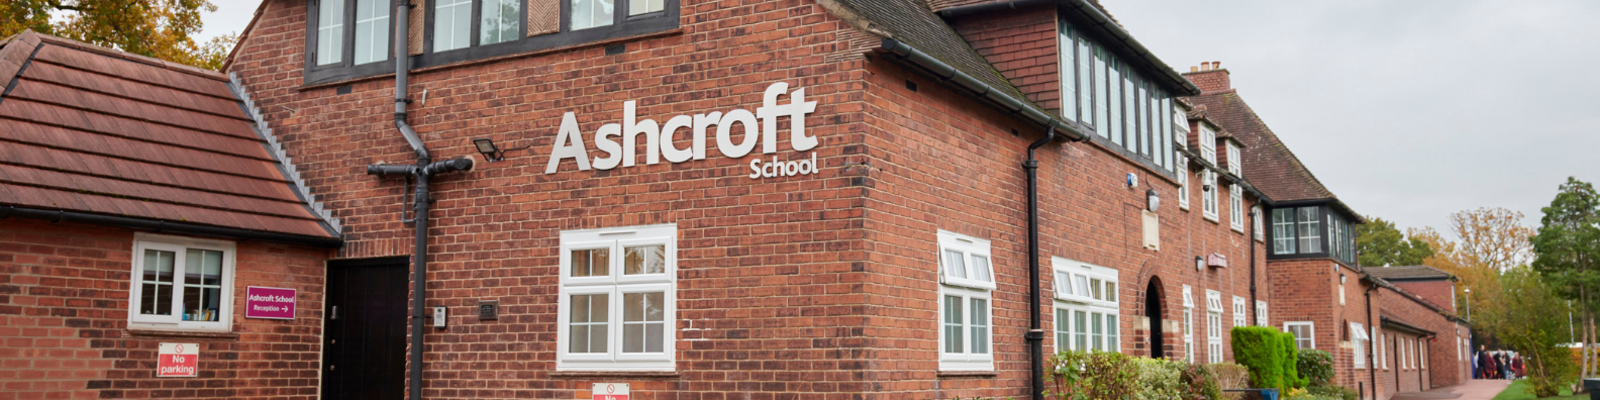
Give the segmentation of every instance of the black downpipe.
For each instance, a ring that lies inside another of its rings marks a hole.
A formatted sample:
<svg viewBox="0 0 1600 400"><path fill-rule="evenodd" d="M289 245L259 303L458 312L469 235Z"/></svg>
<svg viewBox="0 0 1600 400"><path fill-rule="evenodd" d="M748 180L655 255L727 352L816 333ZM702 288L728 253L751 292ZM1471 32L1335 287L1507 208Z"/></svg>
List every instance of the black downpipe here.
<svg viewBox="0 0 1600 400"><path fill-rule="evenodd" d="M1375 346L1369 345L1366 350L1368 361L1368 367L1371 383L1373 383L1370 391L1372 395L1372 399L1377 400L1377 391L1380 386L1376 380L1377 361L1375 357ZM1365 305L1367 313L1368 327L1376 327L1373 323L1371 292L1377 288L1376 282L1364 291L1366 303ZM1369 337L1369 343L1377 343L1379 338ZM1374 329L1368 329L1372 331L1377 331Z"/></svg>
<svg viewBox="0 0 1600 400"><path fill-rule="evenodd" d="M1259 196L1258 199L1258 204L1249 211L1250 222L1250 232L1247 237L1247 241L1250 245L1249 257L1250 277L1250 281L1249 290L1251 298L1251 308L1255 308L1258 303L1257 289L1256 254L1256 249L1257 243L1254 238L1257 233L1256 228L1256 218L1260 217L1260 213ZM1256 324L1262 324L1258 309L1254 314L1256 318Z"/></svg>
<svg viewBox="0 0 1600 400"><path fill-rule="evenodd" d="M1037 175L1038 162L1035 157L1035 150L1055 140L1055 127L1051 119L1045 137L1030 144L1028 148L1028 158L1022 165L1027 174L1028 228L1029 289L1030 329L1024 336L1030 351L1031 373L1031 399L1042 400L1044 388L1044 364L1042 344L1045 335L1041 325L1039 244L1038 231L1038 208Z"/></svg>

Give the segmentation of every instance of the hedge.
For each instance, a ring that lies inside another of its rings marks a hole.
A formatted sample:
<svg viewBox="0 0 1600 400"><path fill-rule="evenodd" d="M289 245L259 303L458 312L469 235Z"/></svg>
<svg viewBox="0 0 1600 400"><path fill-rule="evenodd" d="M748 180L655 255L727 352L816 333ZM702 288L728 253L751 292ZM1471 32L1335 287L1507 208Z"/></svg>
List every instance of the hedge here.
<svg viewBox="0 0 1600 400"><path fill-rule="evenodd" d="M1306 380L1301 378L1297 371L1298 358L1293 334L1280 332L1274 327L1234 327L1231 332L1235 361L1249 369L1251 385L1257 388L1277 388L1282 393L1287 393L1289 389L1306 386Z"/></svg>

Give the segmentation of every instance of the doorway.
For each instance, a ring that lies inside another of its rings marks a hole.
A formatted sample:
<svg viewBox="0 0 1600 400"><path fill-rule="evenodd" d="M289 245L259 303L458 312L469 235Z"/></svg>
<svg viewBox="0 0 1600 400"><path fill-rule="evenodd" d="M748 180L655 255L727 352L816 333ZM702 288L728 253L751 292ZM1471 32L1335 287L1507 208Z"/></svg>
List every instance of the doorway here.
<svg viewBox="0 0 1600 400"><path fill-rule="evenodd" d="M328 265L324 305L324 331L321 399L399 399L405 395L406 335L409 263L408 257L330 261Z"/></svg>
<svg viewBox="0 0 1600 400"><path fill-rule="evenodd" d="M1151 358L1165 358L1164 321L1162 317L1163 298L1159 279L1152 277L1145 291L1144 300L1145 316L1149 322L1149 334L1150 354Z"/></svg>

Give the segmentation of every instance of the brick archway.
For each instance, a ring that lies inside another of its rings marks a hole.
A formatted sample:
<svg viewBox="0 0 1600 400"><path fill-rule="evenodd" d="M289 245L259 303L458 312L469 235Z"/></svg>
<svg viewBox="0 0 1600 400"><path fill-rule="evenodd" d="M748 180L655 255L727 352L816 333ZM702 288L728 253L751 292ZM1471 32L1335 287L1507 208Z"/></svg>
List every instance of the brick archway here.
<svg viewBox="0 0 1600 400"><path fill-rule="evenodd" d="M1144 331L1143 339L1147 356L1154 358L1165 358L1166 340L1164 329L1164 314L1165 294L1159 277L1151 276L1144 292L1142 309L1144 319L1148 323L1141 327Z"/></svg>

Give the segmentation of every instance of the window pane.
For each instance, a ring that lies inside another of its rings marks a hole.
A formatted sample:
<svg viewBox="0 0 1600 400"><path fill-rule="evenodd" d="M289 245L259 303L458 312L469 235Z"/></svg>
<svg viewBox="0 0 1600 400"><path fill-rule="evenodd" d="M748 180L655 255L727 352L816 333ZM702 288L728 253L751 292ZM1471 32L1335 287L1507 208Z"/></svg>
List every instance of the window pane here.
<svg viewBox="0 0 1600 400"><path fill-rule="evenodd" d="M444 51L469 47L471 20L471 11L472 0L436 0L437 4L434 17L435 21L433 52Z"/></svg>
<svg viewBox="0 0 1600 400"><path fill-rule="evenodd" d="M1071 276L1070 274L1059 272L1055 274L1055 282L1054 282L1056 289L1060 294L1073 295L1074 293L1072 289Z"/></svg>
<svg viewBox="0 0 1600 400"><path fill-rule="evenodd" d="M1103 329L1102 314L1098 313L1091 313L1091 347L1096 351L1102 351L1106 349L1102 346L1103 337Z"/></svg>
<svg viewBox="0 0 1600 400"><path fill-rule="evenodd" d="M1275 209L1272 212L1273 220L1274 254L1295 254L1296 248L1294 209Z"/></svg>
<svg viewBox="0 0 1600 400"><path fill-rule="evenodd" d="M317 55L317 65L326 65L338 63L342 58L344 7L344 0L322 0L318 10Z"/></svg>
<svg viewBox="0 0 1600 400"><path fill-rule="evenodd" d="M1081 113L1081 122L1090 126L1094 126L1094 120L1092 107L1094 96L1092 88L1093 63L1092 48L1087 39L1080 38L1077 42L1077 71L1079 106Z"/></svg>
<svg viewBox="0 0 1600 400"><path fill-rule="evenodd" d="M972 258L974 277L972 278L986 282L992 282L988 258L980 255L973 255Z"/></svg>
<svg viewBox="0 0 1600 400"><path fill-rule="evenodd" d="M571 29L576 30L613 25L613 0L572 0L572 7Z"/></svg>
<svg viewBox="0 0 1600 400"><path fill-rule="evenodd" d="M1056 347L1055 351L1059 352L1071 349L1070 342L1071 337L1070 318L1070 311L1063 309L1057 309L1055 319L1056 339L1055 343Z"/></svg>
<svg viewBox="0 0 1600 400"><path fill-rule="evenodd" d="M1074 311L1074 331L1076 335L1076 345L1075 349L1082 351L1089 349L1088 346L1087 313L1085 311Z"/></svg>
<svg viewBox="0 0 1600 400"><path fill-rule="evenodd" d="M624 294L623 345L623 352L627 353L652 352L660 352L661 344L660 337L663 330L664 306L664 295L661 291L652 293L630 293ZM652 327L657 341L651 342L648 338Z"/></svg>
<svg viewBox="0 0 1600 400"><path fill-rule="evenodd" d="M1093 76L1092 83L1094 87L1094 92L1096 133L1103 137L1109 135L1108 110L1108 94L1106 85L1107 67L1107 55L1103 47L1095 46L1094 57Z"/></svg>
<svg viewBox="0 0 1600 400"><path fill-rule="evenodd" d="M1060 56L1059 65L1061 69L1060 73L1061 93L1061 114L1065 120L1077 121L1077 102L1078 96L1076 88L1077 81L1076 72L1077 65L1074 56L1077 50L1070 25L1063 21L1060 25L1058 43L1061 47L1058 51Z"/></svg>
<svg viewBox="0 0 1600 400"><path fill-rule="evenodd" d="M569 352L576 353L605 353L607 348L608 311L609 301L607 294L593 294L589 295L573 295L571 305L570 316L570 341Z"/></svg>
<svg viewBox="0 0 1600 400"><path fill-rule="evenodd" d="M1101 280L1097 279L1090 279L1090 297L1097 300L1104 300L1101 285Z"/></svg>
<svg viewBox="0 0 1600 400"><path fill-rule="evenodd" d="M515 40L520 36L520 5L522 0L483 0L480 12L480 45L485 45Z"/></svg>
<svg viewBox="0 0 1600 400"><path fill-rule="evenodd" d="M987 354L989 351L989 332L987 300L983 299L971 299L971 309L970 307L971 320L972 342L971 353L976 354Z"/></svg>
<svg viewBox="0 0 1600 400"><path fill-rule="evenodd" d="M1104 300L1111 302L1117 302L1117 282L1105 282L1105 290L1106 296Z"/></svg>
<svg viewBox="0 0 1600 400"><path fill-rule="evenodd" d="M173 290L175 262L176 253L167 251L146 250L142 267L141 284L140 315L172 315Z"/></svg>
<svg viewBox="0 0 1600 400"><path fill-rule="evenodd" d="M1106 351L1110 351L1115 352L1119 350L1119 338L1118 334L1119 326L1119 321L1116 314L1105 314L1106 324L1106 340L1105 345Z"/></svg>
<svg viewBox="0 0 1600 400"><path fill-rule="evenodd" d="M571 277L584 277L609 276L609 249L585 249L571 251Z"/></svg>
<svg viewBox="0 0 1600 400"><path fill-rule="evenodd" d="M1302 207L1297 210L1299 210L1299 234L1300 240L1299 244L1301 253L1321 253L1320 218L1318 207Z"/></svg>
<svg viewBox="0 0 1600 400"><path fill-rule="evenodd" d="M220 297L222 277L222 251L191 249L186 251L183 298L183 321L218 321L220 317Z"/></svg>
<svg viewBox="0 0 1600 400"><path fill-rule="evenodd" d="M1082 275L1074 275L1074 281L1077 288L1076 292L1081 296L1089 296L1090 292L1088 288L1087 278Z"/></svg>
<svg viewBox="0 0 1600 400"><path fill-rule="evenodd" d="M629 11L628 15L632 16L662 11L664 8L664 4L662 0L629 0Z"/></svg>
<svg viewBox="0 0 1600 400"><path fill-rule="evenodd" d="M963 344L962 313L962 298L957 296L945 296L945 317L944 321L945 331L945 353L950 353L955 354L962 353Z"/></svg>
<svg viewBox="0 0 1600 400"><path fill-rule="evenodd" d="M647 246L637 246L625 248L624 275L653 274L660 274L665 272L665 245L649 245Z"/></svg>
<svg viewBox="0 0 1600 400"><path fill-rule="evenodd" d="M1109 118L1105 123L1107 133L1111 138L1112 142L1120 146L1124 144L1123 127L1125 121L1123 115L1124 104L1123 99L1123 78L1118 63L1108 60L1115 60L1108 55L1107 76L1109 93L1107 98L1109 111Z"/></svg>
<svg viewBox="0 0 1600 400"><path fill-rule="evenodd" d="M1166 95L1164 91L1158 91L1157 100L1161 110L1153 117L1159 122L1160 136L1158 151L1163 158L1167 159L1167 165L1170 169L1185 170L1177 169L1184 166L1174 164L1174 151L1168 147L1173 144L1173 138L1171 101Z"/></svg>
<svg viewBox="0 0 1600 400"><path fill-rule="evenodd" d="M373 62L386 60L389 53L389 9L387 1L371 0L357 0L356 36L354 46L354 63L358 65Z"/></svg>
<svg viewBox="0 0 1600 400"><path fill-rule="evenodd" d="M945 265L948 276L955 278L967 278L966 272L966 268L963 254L957 251L949 250L945 250Z"/></svg>

